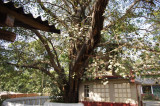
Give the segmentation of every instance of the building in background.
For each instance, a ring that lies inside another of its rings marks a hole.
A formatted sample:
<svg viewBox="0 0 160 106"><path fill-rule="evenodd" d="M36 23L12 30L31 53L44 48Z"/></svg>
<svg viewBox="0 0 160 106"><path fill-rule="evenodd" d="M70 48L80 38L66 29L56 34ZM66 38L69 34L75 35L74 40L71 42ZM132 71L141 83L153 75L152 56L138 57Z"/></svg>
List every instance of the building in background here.
<svg viewBox="0 0 160 106"><path fill-rule="evenodd" d="M84 103L85 105L86 106L94 105L97 106L99 106L95 104L107 105L108 104L112 105L117 106L120 104L127 106L141 106L142 101L141 98L141 82L132 78L123 78L123 77L110 74L111 75L107 75L103 74L105 75L101 75L92 80L88 80L81 82L79 90L79 101Z"/></svg>

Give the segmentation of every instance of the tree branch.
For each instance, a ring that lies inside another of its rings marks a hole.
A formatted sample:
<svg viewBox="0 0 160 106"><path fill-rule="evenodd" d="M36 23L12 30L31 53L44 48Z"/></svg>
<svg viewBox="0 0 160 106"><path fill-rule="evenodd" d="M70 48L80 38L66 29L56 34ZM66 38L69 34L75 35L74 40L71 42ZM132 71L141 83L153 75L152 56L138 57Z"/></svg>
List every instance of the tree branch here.
<svg viewBox="0 0 160 106"><path fill-rule="evenodd" d="M67 7L70 14L72 13L70 12L72 12L70 7L67 2L69 1L64 0L62 0ZM69 2L69 3L70 3L71 2Z"/></svg>
<svg viewBox="0 0 160 106"><path fill-rule="evenodd" d="M37 36L43 44L47 52L50 57L49 59L56 72L59 74L61 71L61 70L56 64L54 60L54 56L50 49L50 48L47 42L37 30L32 30Z"/></svg>
<svg viewBox="0 0 160 106"><path fill-rule="evenodd" d="M46 3L44 4L49 4L57 7L60 8L65 11L69 14L71 14L71 11L69 11L61 6L59 6L59 5L48 2L43 2L45 1L41 2L37 1L38 2L34 1L30 1L26 3L24 3L22 2L23 5L25 5L29 3L44 3L42 4Z"/></svg>
<svg viewBox="0 0 160 106"><path fill-rule="evenodd" d="M140 0L135 0L126 11L126 13L120 18L115 21L111 22L109 25L105 26L103 30L106 30L112 26L113 26L118 22L120 22L124 20L124 18L125 20L128 15L129 14L130 14L133 8Z"/></svg>
<svg viewBox="0 0 160 106"><path fill-rule="evenodd" d="M160 51L157 51L148 47L147 49L145 46L135 45L135 46L127 43L122 45L126 46L125 47L138 49L143 50L149 51L153 53L160 54Z"/></svg>
<svg viewBox="0 0 160 106"><path fill-rule="evenodd" d="M89 33L90 39L86 42L84 43L81 49L76 58L76 61L74 65L72 70L76 72L77 72L81 69L79 69L81 65L83 65L85 62L89 57L87 55L91 54L96 46L100 41L101 35L100 33L103 27L103 23L104 19L103 14L105 9L107 5L109 0L97 0L94 6L94 7L92 15L91 29L90 34Z"/></svg>
<svg viewBox="0 0 160 106"><path fill-rule="evenodd" d="M65 27L68 28L68 26L65 22L55 15L55 14L45 7L41 1L42 0L38 0L39 3L42 9L52 16L54 18Z"/></svg>
<svg viewBox="0 0 160 106"><path fill-rule="evenodd" d="M41 70L42 72L49 76L53 79L55 79L54 75L52 74L46 69L45 68L36 66L37 64L38 63L27 65L29 64L25 65L26 64L20 65L7 62L7 64L12 65L17 67L30 68Z"/></svg>
<svg viewBox="0 0 160 106"><path fill-rule="evenodd" d="M49 42L51 45L55 55L57 64L59 68L60 67L61 69L61 67L58 57L57 52L54 46L53 45L53 44L50 39Z"/></svg>
<svg viewBox="0 0 160 106"><path fill-rule="evenodd" d="M120 45L118 47L111 51L110 52L110 53L114 51L122 48L123 47L131 48L143 50L149 51L157 54L160 54L160 51L157 51L148 47L148 48L144 46L136 45L132 45L128 43L120 43L116 45ZM109 42L105 42L107 43L102 43L97 46L100 47L105 46L109 44L111 45L111 43ZM114 42L113 44L115 44Z"/></svg>

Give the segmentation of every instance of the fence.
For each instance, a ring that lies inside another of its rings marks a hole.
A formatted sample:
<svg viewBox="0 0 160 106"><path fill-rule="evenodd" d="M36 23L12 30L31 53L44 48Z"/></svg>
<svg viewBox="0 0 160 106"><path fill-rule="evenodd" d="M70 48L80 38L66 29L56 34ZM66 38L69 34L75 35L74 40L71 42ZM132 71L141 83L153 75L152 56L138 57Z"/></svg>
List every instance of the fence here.
<svg viewBox="0 0 160 106"><path fill-rule="evenodd" d="M32 106L30 105L34 106L32 105L36 106L39 106L44 104L45 102L49 100L49 96L40 96L36 97L27 97L19 98L7 99L3 102L2 106Z"/></svg>
<svg viewBox="0 0 160 106"><path fill-rule="evenodd" d="M32 93L30 94L7 94L1 95L1 98L4 99L16 98L27 97L32 97L39 96L39 94L36 94Z"/></svg>
<svg viewBox="0 0 160 106"><path fill-rule="evenodd" d="M83 103L58 103L46 102L49 101L49 96L39 96L37 97L29 97L17 98L7 99L3 102L2 106L84 106Z"/></svg>

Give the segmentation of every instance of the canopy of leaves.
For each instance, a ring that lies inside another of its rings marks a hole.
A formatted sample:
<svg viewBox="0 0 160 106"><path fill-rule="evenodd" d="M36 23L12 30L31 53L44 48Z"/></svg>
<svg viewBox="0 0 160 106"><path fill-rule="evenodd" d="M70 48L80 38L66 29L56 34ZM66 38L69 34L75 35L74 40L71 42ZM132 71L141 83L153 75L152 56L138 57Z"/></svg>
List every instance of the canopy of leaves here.
<svg viewBox="0 0 160 106"><path fill-rule="evenodd" d="M18 70L16 70L12 67L7 66L7 67L0 68L0 75L1 73L0 82L0 90L3 91L22 92L20 93L49 93L53 90L51 88L53 87L52 84L51 80L48 78L46 78L48 77L37 70L30 69L26 70L22 68Z"/></svg>
<svg viewBox="0 0 160 106"><path fill-rule="evenodd" d="M48 75L52 79L54 84L59 87L61 91L69 85L69 94L75 94L71 91L78 89L73 85L79 83L78 80L86 76L83 75L93 75L93 73L105 73L108 71L113 71L117 74L125 77L130 75L130 70L134 71L137 75L142 74L148 72L152 69L159 70L160 50L160 31L160 26L159 22L160 16L160 2L157 0L108 0L104 1L107 6L101 9L97 9L99 0L37 0L36 1L32 0L28 1L18 0L13 1L18 5L23 6L26 12L32 12L36 16L40 15L44 19L48 19L51 24L55 24L57 28L61 29L61 34L59 35L30 29L16 28L10 29L18 34L17 41L3 48L4 42L0 46L4 49L1 49L1 55L4 59L0 63L10 65L14 68L26 68L37 69L43 72ZM103 7L102 3L100 7ZM99 10L102 10L104 9L104 12ZM98 10L101 12L97 12Z"/></svg>

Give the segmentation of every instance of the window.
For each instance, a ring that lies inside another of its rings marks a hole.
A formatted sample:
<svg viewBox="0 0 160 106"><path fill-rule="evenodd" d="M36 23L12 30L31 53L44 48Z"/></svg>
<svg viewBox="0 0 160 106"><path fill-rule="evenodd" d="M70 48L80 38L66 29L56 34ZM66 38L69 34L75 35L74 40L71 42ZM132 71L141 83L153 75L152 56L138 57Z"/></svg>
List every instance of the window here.
<svg viewBox="0 0 160 106"><path fill-rule="evenodd" d="M84 85L84 97L89 97L89 85Z"/></svg>
<svg viewBox="0 0 160 106"><path fill-rule="evenodd" d="M115 98L115 102L121 102L126 101L126 100L131 98L131 94L130 85L129 83L122 83L118 84L114 84L114 88L115 96L114 94Z"/></svg>
<svg viewBox="0 0 160 106"><path fill-rule="evenodd" d="M93 99L94 101L105 102L109 102L110 101L109 92L109 85L108 84L102 85L104 84L94 84L93 87L94 96Z"/></svg>
<svg viewBox="0 0 160 106"><path fill-rule="evenodd" d="M160 85L143 85L142 88L142 94L144 94L146 95L143 95L143 99L146 100L158 100L160 97Z"/></svg>
<svg viewBox="0 0 160 106"><path fill-rule="evenodd" d="M159 97L160 99L160 85L155 85L151 86L153 87L153 94Z"/></svg>
<svg viewBox="0 0 160 106"><path fill-rule="evenodd" d="M145 85L147 86L143 86L142 89L144 94L152 94L152 90L150 85Z"/></svg>

